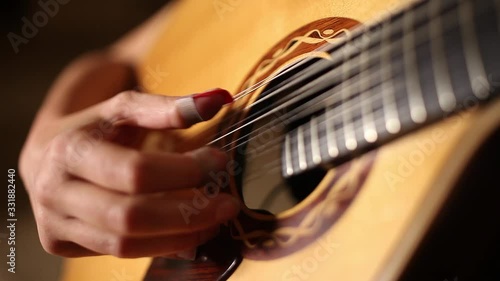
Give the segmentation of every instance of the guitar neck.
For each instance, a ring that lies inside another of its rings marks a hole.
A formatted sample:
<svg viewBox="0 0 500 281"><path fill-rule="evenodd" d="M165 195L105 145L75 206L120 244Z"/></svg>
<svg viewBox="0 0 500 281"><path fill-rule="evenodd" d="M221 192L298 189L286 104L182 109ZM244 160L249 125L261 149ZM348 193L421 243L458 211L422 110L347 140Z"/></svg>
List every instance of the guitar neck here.
<svg viewBox="0 0 500 281"><path fill-rule="evenodd" d="M305 67L316 71L303 77L292 86L296 94L315 95L301 106L309 109L298 111L291 120L307 119L286 134L282 150L282 173L284 177L291 177L326 164L338 164L369 149L379 146L395 138L435 121L443 119L452 114L484 102L497 96L500 81L500 1L486 0L448 0L444 1L422 1L378 23L357 30L343 42L330 49L332 61L318 61Z"/></svg>

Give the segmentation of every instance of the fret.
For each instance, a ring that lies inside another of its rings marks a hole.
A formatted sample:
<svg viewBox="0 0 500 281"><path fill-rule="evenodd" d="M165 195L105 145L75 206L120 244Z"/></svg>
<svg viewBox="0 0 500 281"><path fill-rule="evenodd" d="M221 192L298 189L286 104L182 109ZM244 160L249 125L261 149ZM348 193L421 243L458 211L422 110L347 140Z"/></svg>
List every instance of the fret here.
<svg viewBox="0 0 500 281"><path fill-rule="evenodd" d="M328 154L332 159L336 158L339 154L339 150L336 138L335 129L335 124L334 120L332 116L333 112L333 108L327 108L326 111L325 115L326 129L326 134L327 142ZM333 122L333 124L329 124L329 122Z"/></svg>
<svg viewBox="0 0 500 281"><path fill-rule="evenodd" d="M290 176L294 174L294 171L292 159L292 155L291 140L290 141L291 136L290 134L286 134L285 139L284 153L285 155L285 170L287 175Z"/></svg>
<svg viewBox="0 0 500 281"><path fill-rule="evenodd" d="M359 97L361 105L361 117L364 130L363 131L365 139L369 142L374 142L373 137L377 138L377 132L378 131L374 130L375 124L373 119L371 103L371 93L372 93L370 89L371 85L371 72L368 71L370 67L370 58L368 48L370 45L370 38L368 35L369 30L367 28L360 39L363 41L360 57L359 55L360 75L359 90L360 94ZM372 133L375 132L375 135Z"/></svg>
<svg viewBox="0 0 500 281"><path fill-rule="evenodd" d="M299 126L297 132L297 138L298 154L299 169L304 170L307 168L307 159L305 146L304 139L304 135L303 126Z"/></svg>
<svg viewBox="0 0 500 281"><path fill-rule="evenodd" d="M352 122L345 124L342 128L344 132L344 135L346 135L345 141L345 145L348 150L352 151L356 149L358 145L355 135L354 127L352 123Z"/></svg>
<svg viewBox="0 0 500 281"><path fill-rule="evenodd" d="M410 113L412 120L416 123L423 123L427 117L427 113L424 102L420 82L419 75L415 68L417 67L418 63L416 59L415 44L415 40L413 31L414 17L414 13L410 10L405 13L404 18L404 34L403 45L406 77L406 81L410 108Z"/></svg>
<svg viewBox="0 0 500 281"><path fill-rule="evenodd" d="M452 87L451 80L444 50L445 49L443 40L441 16L439 18L440 7L441 1L433 1L429 2L431 18L435 17L430 23L431 43L432 63L436 86L436 90L439 104L442 110L446 112L452 111L456 105L456 98Z"/></svg>
<svg viewBox="0 0 500 281"><path fill-rule="evenodd" d="M317 117L314 116L311 120L310 122L311 128L310 132L311 134L311 143L312 159L314 164L320 164L322 160L320 149L319 135L318 126L318 122Z"/></svg>
<svg viewBox="0 0 500 281"><path fill-rule="evenodd" d="M332 116L335 107L332 105L326 107L326 113L325 122L328 152L328 155L333 159L338 156L339 152L335 131L335 120ZM342 54L341 77L339 88L340 86L341 97L342 101L346 101L346 96L343 82L349 78L349 74L347 69L349 69L348 63L347 63L350 56L350 50L352 43L352 39L348 33L347 38L345 45L341 50ZM341 111L343 108L343 103L339 107Z"/></svg>
<svg viewBox="0 0 500 281"><path fill-rule="evenodd" d="M312 86L303 89L304 94L319 93L302 105L309 110L291 110L290 121L310 117L308 122L292 129L287 133L283 146L282 162L283 176L290 177L316 167L333 167L365 151L386 143L397 137L422 127L424 122L433 122L444 118L443 112L450 112L458 109L458 105L479 94L473 89L480 79L486 79L486 73L493 73L500 68L497 50L500 43L496 20L500 21L496 14L500 14L500 0L476 2L468 0L452 3L448 1L428 1L416 15L411 12L399 13L389 20L382 22L377 30L365 28L359 36L337 49L335 55L337 62L334 67L312 81ZM484 89L493 89L486 86L480 81ZM475 2L479 7L472 9Z"/></svg>
<svg viewBox="0 0 500 281"><path fill-rule="evenodd" d="M477 37L475 32L474 13L473 15L474 7L471 1L463 1L459 6L459 15L461 22L461 29L462 33L466 64L468 72L469 80L471 84L474 95L479 99L483 99L487 98L489 93L487 89L490 88L489 84L479 49ZM481 85L488 85L488 87L484 87ZM475 84L481 87L474 87Z"/></svg>
<svg viewBox="0 0 500 281"><path fill-rule="evenodd" d="M360 97L362 106L362 121L364 129L364 137L367 142L372 143L377 140L378 136L375 126L375 121L374 121L372 104L371 100L372 92L370 89L371 85L370 84L371 79L368 78L366 81L362 81L361 87L360 91L361 93ZM361 80L367 76L370 77L369 66L369 53L367 48L370 44L366 44L363 49L360 57L361 65L361 74L365 73L365 75L360 75L362 76ZM369 42L368 34L364 33L362 38L366 38Z"/></svg>
<svg viewBox="0 0 500 281"><path fill-rule="evenodd" d="M382 71L381 75L383 80L382 85L383 104L385 120L386 120L385 125L387 131L392 134L395 134L399 132L401 128L400 120L398 114L398 109L396 105L395 95L395 91L392 82L392 65L391 54L390 49L385 47L391 44L391 28L390 21L386 21L382 27L382 33L383 39L381 43L381 48L387 48L381 55L382 66Z"/></svg>
<svg viewBox="0 0 500 281"><path fill-rule="evenodd" d="M368 143L373 143L377 141L378 137L378 133L376 127L375 121L372 104L369 100L364 99L363 101L362 99L362 120L364 129L363 131L363 135L365 139ZM372 93L371 91L368 92Z"/></svg>
<svg viewBox="0 0 500 281"><path fill-rule="evenodd" d="M357 142L352 122L352 117L351 110L346 108L345 104L349 99L353 93L347 90L346 90L344 82L340 84L341 98L342 102L339 108L342 119L342 122L344 134L343 135L345 139L345 144L346 148L352 151L357 148ZM342 75L342 81L346 81L349 77L350 70L348 64L343 62L341 71ZM344 50L344 62L346 62L349 58L349 54Z"/></svg>

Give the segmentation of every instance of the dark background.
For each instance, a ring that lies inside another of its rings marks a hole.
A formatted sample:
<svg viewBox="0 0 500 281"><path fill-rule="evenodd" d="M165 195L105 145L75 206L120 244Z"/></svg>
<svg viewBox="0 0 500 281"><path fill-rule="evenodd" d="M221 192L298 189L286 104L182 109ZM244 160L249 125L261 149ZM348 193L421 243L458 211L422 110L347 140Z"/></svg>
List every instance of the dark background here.
<svg viewBox="0 0 500 281"><path fill-rule="evenodd" d="M60 259L45 253L39 243L36 228L28 200L21 182L17 165L18 156L35 114L51 84L63 67L79 55L88 51L105 47L150 16L168 1L164 0L107 0L103 1L93 0L59 0L65 5L59 4L59 11L53 16L49 16L47 24L39 28L38 33L26 44L20 44L18 53L16 53L7 36L10 32L22 36L23 16L33 23L33 16L38 12L43 10L36 0L1 0L0 5L0 62L1 127L2 170L6 175L8 169L14 168L17 172L16 185L17 224L16 231L16 275L6 272L7 253L6 235L7 231L5 227L7 183L5 183L0 206L0 260L1 264L0 281L46 281L57 280L57 275L60 268ZM56 2L56 0L40 0L44 2Z"/></svg>

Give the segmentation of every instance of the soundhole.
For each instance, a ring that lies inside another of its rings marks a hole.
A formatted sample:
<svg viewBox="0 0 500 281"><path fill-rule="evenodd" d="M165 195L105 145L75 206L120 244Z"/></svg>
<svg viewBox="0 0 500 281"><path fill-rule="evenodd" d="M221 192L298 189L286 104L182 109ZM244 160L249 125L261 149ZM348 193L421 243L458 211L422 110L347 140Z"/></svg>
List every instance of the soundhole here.
<svg viewBox="0 0 500 281"><path fill-rule="evenodd" d="M238 137L235 159L244 171L235 177L236 183L242 197L247 207L268 213L277 214L293 207L310 195L325 176L326 171L321 169L312 170L293 178L285 179L282 175L282 153L285 134L290 130L307 121L309 118L291 121L290 110L304 103L304 101L281 108L284 100L294 89L276 94L276 89L281 82L286 80L286 75L270 83L254 102L246 117L245 121L252 124L244 128Z"/></svg>

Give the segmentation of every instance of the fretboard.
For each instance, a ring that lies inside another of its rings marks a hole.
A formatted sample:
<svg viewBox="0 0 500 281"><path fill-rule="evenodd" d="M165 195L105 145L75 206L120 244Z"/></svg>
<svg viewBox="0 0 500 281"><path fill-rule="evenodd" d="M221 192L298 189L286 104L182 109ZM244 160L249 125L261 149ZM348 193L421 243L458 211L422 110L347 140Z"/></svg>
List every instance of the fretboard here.
<svg viewBox="0 0 500 281"><path fill-rule="evenodd" d="M498 95L500 84L500 0L435 0L420 2L384 20L356 32L342 43L330 49L334 61L320 61L307 66L316 71L310 75L302 76L293 83L295 94L315 96L301 106L308 109L298 111L290 121L309 118L287 133L282 150L282 172L285 177L290 177L322 165L341 163L367 150L381 145L397 137L430 123L447 117L454 113L485 102Z"/></svg>

